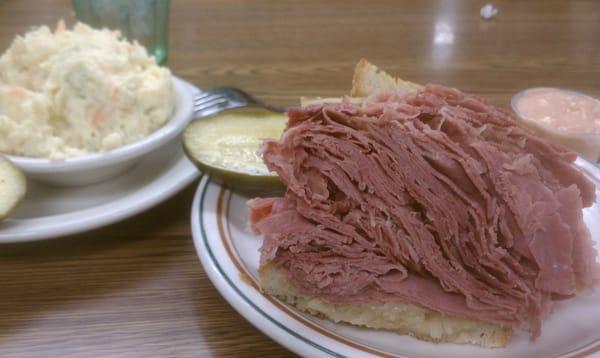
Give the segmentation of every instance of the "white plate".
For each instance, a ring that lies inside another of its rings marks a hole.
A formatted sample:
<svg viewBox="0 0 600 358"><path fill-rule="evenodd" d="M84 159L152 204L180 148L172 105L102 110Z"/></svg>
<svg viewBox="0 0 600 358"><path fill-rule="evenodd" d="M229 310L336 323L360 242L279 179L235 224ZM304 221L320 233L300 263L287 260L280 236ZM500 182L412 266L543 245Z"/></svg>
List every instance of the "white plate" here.
<svg viewBox="0 0 600 358"><path fill-rule="evenodd" d="M188 160L181 147L179 136L165 146L151 153L134 167L115 178L93 185L77 187L55 187L28 180L28 191L24 200L10 217L0 223L0 243L10 243L49 239L91 230L120 221L150 208L174 195L199 176L200 172ZM190 86L193 92L199 91L197 88Z"/></svg>
<svg viewBox="0 0 600 358"><path fill-rule="evenodd" d="M557 302L553 313L544 319L542 335L534 343L528 340L527 334L518 332L504 349L487 349L466 345L442 344L432 344L390 332L365 329L342 324L337 324L302 313L275 298L262 294L258 288L259 249L262 239L245 231L247 220L246 197L228 190L210 181L205 177L200 183L193 202L191 221L194 241L200 260L209 277L220 292L235 309L259 329L287 348L303 356L345 356L352 357L375 356L395 357L399 356L422 357L549 357L556 356L569 357L589 355L600 350L600 290L579 295L573 299ZM584 210L584 220L590 228L597 247L600 239L600 204L598 200L593 207ZM577 161L596 182L598 199L600 200L600 169L591 164Z"/></svg>

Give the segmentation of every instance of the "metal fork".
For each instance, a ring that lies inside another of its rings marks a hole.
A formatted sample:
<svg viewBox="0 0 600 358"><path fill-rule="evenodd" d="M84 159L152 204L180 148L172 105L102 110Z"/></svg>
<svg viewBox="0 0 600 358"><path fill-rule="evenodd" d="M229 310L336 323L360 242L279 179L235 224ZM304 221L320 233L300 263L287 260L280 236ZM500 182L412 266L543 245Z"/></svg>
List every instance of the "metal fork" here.
<svg viewBox="0 0 600 358"><path fill-rule="evenodd" d="M199 92L194 97L194 109L195 117L199 118L213 115L225 110L246 107L252 107L263 108L277 112L284 112L284 109L267 105L257 100L242 90L230 87L223 87Z"/></svg>

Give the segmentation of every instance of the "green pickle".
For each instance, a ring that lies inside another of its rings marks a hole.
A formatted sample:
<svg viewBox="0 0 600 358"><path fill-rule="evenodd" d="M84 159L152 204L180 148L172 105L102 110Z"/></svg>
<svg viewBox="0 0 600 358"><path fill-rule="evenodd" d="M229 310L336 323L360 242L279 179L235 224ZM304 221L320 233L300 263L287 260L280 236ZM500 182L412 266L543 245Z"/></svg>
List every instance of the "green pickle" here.
<svg viewBox="0 0 600 358"><path fill-rule="evenodd" d="M231 188L250 193L261 192L281 191L283 186L277 174L268 170L260 155L260 147L264 139L269 138L279 139L287 123L287 118L286 114L257 109L240 109L220 113L210 117L199 119L188 125L183 134L183 145L188 158L202 171L210 175L213 180Z"/></svg>
<svg viewBox="0 0 600 358"><path fill-rule="evenodd" d="M27 187L25 176L20 169L13 165L11 161L0 154L0 220L6 218L23 199L26 193Z"/></svg>

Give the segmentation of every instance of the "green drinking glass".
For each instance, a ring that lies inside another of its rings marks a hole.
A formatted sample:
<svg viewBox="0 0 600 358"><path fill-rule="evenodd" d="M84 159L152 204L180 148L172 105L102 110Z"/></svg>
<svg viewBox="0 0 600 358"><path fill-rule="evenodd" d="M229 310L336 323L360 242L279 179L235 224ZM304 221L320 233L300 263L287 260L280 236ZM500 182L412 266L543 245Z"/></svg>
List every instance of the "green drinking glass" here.
<svg viewBox="0 0 600 358"><path fill-rule="evenodd" d="M123 36L129 40L135 40L146 48L149 54L155 57L158 64L162 64L167 60L168 44L169 0L72 0L72 5L78 20L96 28L107 28L120 31Z"/></svg>

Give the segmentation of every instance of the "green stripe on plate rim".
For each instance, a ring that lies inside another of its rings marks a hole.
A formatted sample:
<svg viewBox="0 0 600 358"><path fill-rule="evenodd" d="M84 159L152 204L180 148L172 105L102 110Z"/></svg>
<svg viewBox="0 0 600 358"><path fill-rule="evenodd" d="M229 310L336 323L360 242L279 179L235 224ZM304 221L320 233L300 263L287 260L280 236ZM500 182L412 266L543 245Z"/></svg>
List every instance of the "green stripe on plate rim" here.
<svg viewBox="0 0 600 358"><path fill-rule="evenodd" d="M209 245L203 220L204 199L210 182L210 178L206 178L200 199L199 218L201 233L204 245L208 253L210 258L220 274L234 291L247 303L256 311L272 323L292 336L317 349L332 356L341 358L345 356L335 352L316 343L305 337L304 337L288 328L261 309L253 302L236 286L217 261L212 250Z"/></svg>

